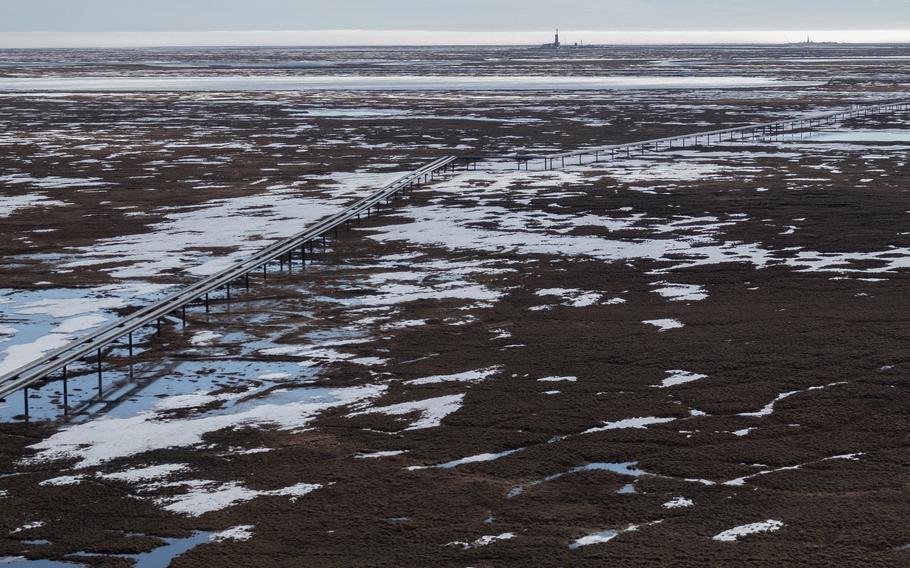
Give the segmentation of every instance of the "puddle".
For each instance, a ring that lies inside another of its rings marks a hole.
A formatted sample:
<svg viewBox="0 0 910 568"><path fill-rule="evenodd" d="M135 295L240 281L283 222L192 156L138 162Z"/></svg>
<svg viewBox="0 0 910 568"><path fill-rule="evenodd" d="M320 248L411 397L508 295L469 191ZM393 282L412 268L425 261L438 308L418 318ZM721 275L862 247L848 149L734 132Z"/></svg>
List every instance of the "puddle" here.
<svg viewBox="0 0 910 568"><path fill-rule="evenodd" d="M78 553L72 556L99 558L120 558L134 560L133 568L160 568L169 566L174 559L202 544L212 542L217 533L199 531L189 537L181 539L175 538L168 538L162 539L166 544L150 552L138 554L109 555L86 553L87 552ZM48 566L58 566L71 568L75 565L68 563L62 563ZM35 565L26 565L31 568Z"/></svg>

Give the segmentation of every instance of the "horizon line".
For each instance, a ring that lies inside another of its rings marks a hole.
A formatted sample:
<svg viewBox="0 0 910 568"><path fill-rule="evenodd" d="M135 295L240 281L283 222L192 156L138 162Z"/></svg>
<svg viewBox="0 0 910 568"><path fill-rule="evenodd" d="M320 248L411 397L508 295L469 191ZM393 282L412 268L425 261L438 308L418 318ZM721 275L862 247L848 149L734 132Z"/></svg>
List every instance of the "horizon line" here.
<svg viewBox="0 0 910 568"><path fill-rule="evenodd" d="M484 31L428 30L385 30L340 29L336 30L211 30L189 31L112 31L90 32L54 31L0 31L0 49L79 48L225 47L388 47L525 46L532 47L550 41L553 30ZM626 31L604 30L563 30L559 31L567 46L575 42L593 45L772 45L805 44L806 33L816 43L869 44L910 44L910 29L880 30L861 29L843 30L638 30Z"/></svg>

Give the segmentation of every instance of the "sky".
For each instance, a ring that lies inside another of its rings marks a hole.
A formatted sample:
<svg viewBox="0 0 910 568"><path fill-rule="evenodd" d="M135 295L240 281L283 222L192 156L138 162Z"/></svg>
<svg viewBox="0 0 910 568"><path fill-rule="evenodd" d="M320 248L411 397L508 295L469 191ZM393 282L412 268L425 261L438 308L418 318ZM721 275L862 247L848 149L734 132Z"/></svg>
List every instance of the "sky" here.
<svg viewBox="0 0 910 568"><path fill-rule="evenodd" d="M251 32L301 30L309 33L285 38L306 43L354 43L374 41L384 44L398 36L405 43L478 43L459 41L459 34L492 43L503 43L548 40L535 35L559 27L569 33L576 30L579 38L620 38L649 37L642 32L707 32L703 37L750 37L745 32L777 33L778 41L795 40L812 30L852 31L854 37L870 37L855 32L885 30L906 32L910 38L910 0L0 0L0 45L9 45L11 41L35 42L67 39L71 41L127 41L170 42L190 41L195 32L223 32L219 35L195 33L196 37L224 43L237 36L239 43L258 42L261 36ZM671 34L662 37L687 37Z"/></svg>

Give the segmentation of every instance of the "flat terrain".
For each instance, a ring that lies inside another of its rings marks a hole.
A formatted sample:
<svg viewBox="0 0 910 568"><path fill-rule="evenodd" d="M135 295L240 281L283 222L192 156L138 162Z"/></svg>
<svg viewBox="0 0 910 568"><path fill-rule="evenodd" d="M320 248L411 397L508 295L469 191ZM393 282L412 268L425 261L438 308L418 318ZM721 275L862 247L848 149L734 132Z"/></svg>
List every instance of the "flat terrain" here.
<svg viewBox="0 0 910 568"><path fill-rule="evenodd" d="M234 300L191 310L189 326L168 320L159 339L149 330L135 359L113 352L103 402L95 402L91 360L70 386L83 411L69 422L21 422L21 395L0 403L0 564L72 566L593 566L906 566L910 558L908 471L908 317L910 112L854 120L797 136L660 152L606 164L569 165L554 171L516 171L513 161L489 161L416 189L288 267L277 265ZM748 124L906 96L910 49L883 46L797 48L513 50L166 50L162 52L0 52L0 250L0 371L7 369L334 212L400 173L440 156L556 151ZM435 90L79 91L77 80L224 77L432 76ZM545 86L548 80L602 76L664 82L663 88ZM60 418L60 381L30 393L34 416ZM466 76L513 78L524 86L481 90L445 86ZM73 80L59 90L19 91L23 79Z"/></svg>

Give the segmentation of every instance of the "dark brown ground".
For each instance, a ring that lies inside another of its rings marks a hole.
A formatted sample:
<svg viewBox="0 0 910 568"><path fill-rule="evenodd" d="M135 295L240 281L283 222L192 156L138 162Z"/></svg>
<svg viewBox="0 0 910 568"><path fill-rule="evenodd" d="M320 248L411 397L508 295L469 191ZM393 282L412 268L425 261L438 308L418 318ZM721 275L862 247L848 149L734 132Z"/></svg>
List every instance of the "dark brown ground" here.
<svg viewBox="0 0 910 568"><path fill-rule="evenodd" d="M321 387L387 383L388 390L375 407L465 392L464 406L435 429L404 431L411 420L380 414L351 416L351 408L328 411L306 432L259 428L209 434L206 448L164 450L89 469L89 473L160 463L189 463L187 479L242 480L249 488L270 490L306 481L327 486L298 500L267 496L194 519L166 513L126 484L92 479L76 486L38 487L40 481L71 473L61 464L25 467L16 463L55 426L4 425L0 443L0 470L23 474L0 479L0 535L38 518L48 525L0 540L0 555L59 559L78 551L93 553L92 566L129 566L110 554L150 550L164 537L255 524L253 540L201 545L175 560L173 566L907 566L910 562L907 522L910 413L907 272L839 275L836 271L804 272L784 264L799 248L824 253L869 252L909 246L906 149L800 150L783 144L780 152L802 152L797 160L775 156L774 146L736 149L763 154L747 164L729 156L699 158L731 166L759 166L761 174L707 176L691 182L616 183L609 168L588 171L590 183L565 185L556 179L526 205L502 191L486 193L486 203L519 214L534 212L615 217L624 206L662 223L685 217L745 218L717 230L716 241L755 243L775 252L768 267L729 262L654 274L672 262L640 259L612 262L592 257L437 247L413 242L384 242L367 238L377 229L410 221L410 212L435 203L454 209L479 207L476 196L429 187L415 192L381 217L370 219L317 254L306 274L276 275L239 301L195 317L191 331L243 332L259 339L279 334L278 344L305 344L313 331L338 330L366 316L334 300L371 298L384 292L367 278L396 270L425 272L428 283L445 281L452 267L484 262L507 273L477 271L464 278L504 294L488 308L452 298L398 303L392 321L427 320L419 327L390 330L367 324L372 342L345 346L344 352L389 359L378 369L337 362L319 373ZM534 295L546 288L571 288L624 297L626 304L529 310L558 300ZM518 497L506 498L511 488L594 462L633 462L654 475L633 479L604 471L574 474L529 487ZM187 335L171 327L143 360L205 360L206 353L188 352ZM503 369L484 383L408 386L403 381L495 366ZM670 302L652 291L658 280L701 285L710 296L702 302ZM770 519L784 521L783 530L728 543L710 538L727 529ZM449 470L404 468L526 447L510 457ZM647 416L678 418L668 424L576 436L603 423ZM673 238L646 230L613 232L584 225L568 233L614 239ZM78 243L144 227L72 228L54 219ZM220 197L239 195L258 173L229 168ZM640 525L605 544L571 550L568 545L585 535ZM654 389L672 368L708 375L707 379L669 389ZM509 532L515 538L467 550L446 544ZM657 128L630 132L619 126L610 129L608 139L643 138L675 130ZM662 114L643 107L610 110L635 124ZM0 232L13 234L36 223L33 214L4 219ZM686 327L661 334L644 320L678 318ZM408 450L404 455L376 460L351 459L361 451ZM848 125L904 129L905 116ZM769 417L747 417L783 393L803 391L778 402ZM6 255L20 255L61 245L51 241L32 248L10 243ZM155 199L196 201L199 197L173 187ZM729 486L722 483L761 471L801 465ZM695 502L692 508L666 509L663 504L681 495ZM395 263L379 262L388 255L417 252L425 256ZM233 448L274 447L268 454L230 455ZM547 133L512 125L529 144ZM577 376L577 383L539 383L538 377ZM74 206L100 215L92 196ZM73 284L104 281L104 276L88 272ZM217 349L246 354L243 345L228 342ZM875 269L880 261L858 261L847 268ZM565 145L581 142L585 135L567 130ZM812 168L823 161L837 163L838 173ZM6 110L32 103L4 98ZM26 272L12 268L9 277L28 281ZM656 187L654 194L632 190L628 185ZM616 493L634 480L637 494ZM508 330L512 338L492 340L497 330ZM92 116L103 116L111 107L100 103ZM731 432L752 427L757 429L742 438ZM46 545L25 544L24 539L49 539ZM321 168L345 163L334 155ZM789 225L799 225L794 235L780 235ZM477 319L463 325L451 324L467 315ZM434 260L452 263L441 269L429 267ZM825 178L797 185L792 178ZM862 453L856 460L828 458ZM712 487L684 479L710 479ZM191 172L172 171L175 181ZM37 172L55 165L34 163Z"/></svg>

